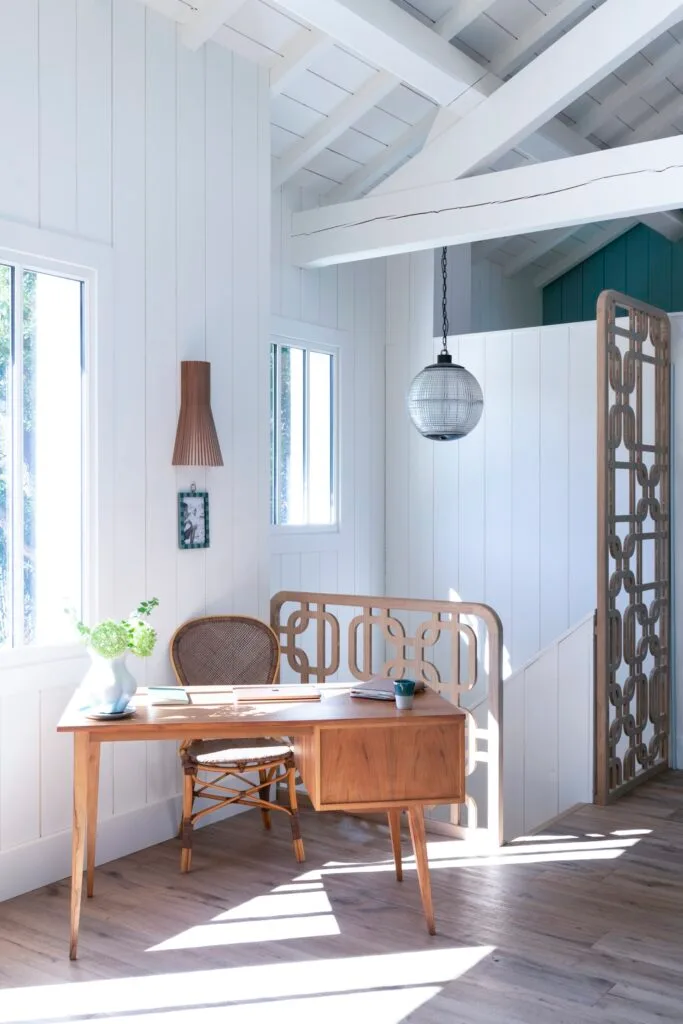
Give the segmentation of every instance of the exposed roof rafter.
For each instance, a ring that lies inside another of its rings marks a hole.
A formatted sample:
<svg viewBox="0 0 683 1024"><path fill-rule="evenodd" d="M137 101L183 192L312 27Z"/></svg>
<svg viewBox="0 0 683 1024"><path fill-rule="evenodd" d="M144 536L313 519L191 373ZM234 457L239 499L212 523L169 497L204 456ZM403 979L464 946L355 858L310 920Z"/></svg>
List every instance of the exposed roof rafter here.
<svg viewBox="0 0 683 1024"><path fill-rule="evenodd" d="M503 272L505 277L511 277L524 270L539 258L547 254L575 233L576 227L572 226L560 228L543 232L534 237L534 241L520 253L511 259L504 265Z"/></svg>
<svg viewBox="0 0 683 1024"><path fill-rule="evenodd" d="M379 187L382 193L458 178L497 158L534 132L568 104L634 54L637 50L680 20L683 4L678 0L606 0L606 2L499 88L473 111L429 142L422 152L412 159Z"/></svg>
<svg viewBox="0 0 683 1024"><path fill-rule="evenodd" d="M197 50L215 35L224 23L228 21L244 4L247 0L213 0L193 17L186 24L181 33L182 42L191 50Z"/></svg>
<svg viewBox="0 0 683 1024"><path fill-rule="evenodd" d="M328 48L332 47L333 41L330 37L315 29L302 28L287 45L281 59L272 68L270 74L270 83L271 95L278 95L285 91L291 81L311 64L313 60Z"/></svg>
<svg viewBox="0 0 683 1024"><path fill-rule="evenodd" d="M453 0L453 9L445 13L436 23L434 27L438 34L449 40L464 30L489 8L493 5L494 0Z"/></svg>

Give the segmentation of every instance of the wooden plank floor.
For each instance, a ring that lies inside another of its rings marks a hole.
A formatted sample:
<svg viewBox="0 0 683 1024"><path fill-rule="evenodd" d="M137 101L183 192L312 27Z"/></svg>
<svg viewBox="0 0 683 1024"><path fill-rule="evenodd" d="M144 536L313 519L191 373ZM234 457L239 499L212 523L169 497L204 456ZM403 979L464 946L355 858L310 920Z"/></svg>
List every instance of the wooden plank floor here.
<svg viewBox="0 0 683 1024"><path fill-rule="evenodd" d="M188 877L178 873L179 849L175 840L98 868L95 899L84 904L79 962L67 960L68 886L61 882L0 905L0 1023L100 1019L130 1024L244 1024L288 1018L301 1024L339 1021L436 1024L646 1024L683 1020L683 773L670 773L607 809L585 807L571 813L547 835L515 843L494 857L475 857L450 840L431 836L430 854L438 933L433 939L425 932L413 863L409 864L401 885L393 878L387 829L379 824L333 814L303 813L307 860L301 871L293 861L285 816L276 817L271 835L264 835L256 812L203 829L196 838L194 870Z"/></svg>

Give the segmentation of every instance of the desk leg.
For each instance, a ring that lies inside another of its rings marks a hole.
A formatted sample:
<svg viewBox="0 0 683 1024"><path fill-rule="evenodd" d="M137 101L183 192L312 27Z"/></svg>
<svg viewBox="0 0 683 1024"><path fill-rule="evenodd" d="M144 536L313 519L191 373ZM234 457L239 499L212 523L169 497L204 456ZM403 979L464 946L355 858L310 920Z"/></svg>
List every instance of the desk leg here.
<svg viewBox="0 0 683 1024"><path fill-rule="evenodd" d="M72 869L70 915L70 959L74 961L77 957L78 935L80 918L83 875L83 865L86 842L86 829L88 802L88 773L90 757L90 737L88 731L74 733L73 798L72 854Z"/></svg>
<svg viewBox="0 0 683 1024"><path fill-rule="evenodd" d="M399 809L389 809L388 815L390 834L395 865L396 877L399 882L403 880L402 868L401 839L400 831L402 811Z"/></svg>
<svg viewBox="0 0 683 1024"><path fill-rule="evenodd" d="M100 760L101 742L91 739L89 746L88 760L87 797L87 896L92 898L94 891L95 861L98 806Z"/></svg>
<svg viewBox="0 0 683 1024"><path fill-rule="evenodd" d="M422 805L410 807L408 812L411 837L416 860L418 879L421 897L429 934L433 935L436 933L426 844L426 838L424 822L424 810Z"/></svg>

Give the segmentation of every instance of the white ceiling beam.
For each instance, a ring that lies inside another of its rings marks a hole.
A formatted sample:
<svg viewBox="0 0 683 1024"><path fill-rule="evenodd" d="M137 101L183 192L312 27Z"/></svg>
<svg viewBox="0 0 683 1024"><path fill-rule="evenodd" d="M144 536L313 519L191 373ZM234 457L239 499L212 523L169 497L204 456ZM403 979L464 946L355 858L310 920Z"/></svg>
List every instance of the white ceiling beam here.
<svg viewBox="0 0 683 1024"><path fill-rule="evenodd" d="M505 263L503 273L505 277L511 277L525 269L538 259L551 251L574 234L576 230L576 225L543 232L537 235L532 243L520 253Z"/></svg>
<svg viewBox="0 0 683 1024"><path fill-rule="evenodd" d="M538 18L527 32L523 33L520 38L514 41L496 58L491 62L490 72L503 79L518 68L533 53L542 47L543 41L553 32L561 33L579 19L589 8L595 0L564 0L547 14Z"/></svg>
<svg viewBox="0 0 683 1024"><path fill-rule="evenodd" d="M641 218L643 223L672 242L676 242L683 238L683 217L678 210L670 210L646 215Z"/></svg>
<svg viewBox="0 0 683 1024"><path fill-rule="evenodd" d="M380 192L417 187L463 176L485 163L493 161L534 132L567 105L625 61L644 45L679 21L683 13L682 0L607 0L604 4L557 41L490 96L473 111L433 140L417 155L380 186Z"/></svg>
<svg viewBox="0 0 683 1024"><path fill-rule="evenodd" d="M394 75L398 81L403 81L441 105L450 103L486 74L482 67L389 0L335 0L277 0L279 7L329 36L370 63Z"/></svg>
<svg viewBox="0 0 683 1024"><path fill-rule="evenodd" d="M577 123L576 131L584 137L592 134L614 115L633 99L640 97L653 82L662 81L674 68L679 67L683 61L683 49L679 44L674 42L670 49L656 62L645 67L625 86L618 88L599 104L595 104L594 108Z"/></svg>
<svg viewBox="0 0 683 1024"><path fill-rule="evenodd" d="M181 32L181 39L184 45L192 50L196 50L213 37L218 31L244 4L247 0L212 0L209 4L193 16L186 24Z"/></svg>
<svg viewBox="0 0 683 1024"><path fill-rule="evenodd" d="M446 12L436 23L434 27L438 34L449 40L464 30L489 8L493 5L494 0L454 0L454 6L452 10Z"/></svg>
<svg viewBox="0 0 683 1024"><path fill-rule="evenodd" d="M437 112L436 107L416 123L406 130L392 143L365 164L362 165L345 180L324 196L324 203L339 203L357 199L420 148L426 139Z"/></svg>
<svg viewBox="0 0 683 1024"><path fill-rule="evenodd" d="M273 188L280 187L361 117L366 112L382 100L397 85L395 77L387 72L381 72L369 78L357 93L351 95L335 108L329 116L322 118L306 136L298 141L282 155L274 166L272 178Z"/></svg>
<svg viewBox="0 0 683 1024"><path fill-rule="evenodd" d="M302 28L285 47L282 57L272 68L270 74L270 87L271 95L280 95L301 72L310 66L314 59L333 45L333 41L330 37L315 29Z"/></svg>
<svg viewBox="0 0 683 1024"><path fill-rule="evenodd" d="M294 214L292 225L292 252L295 262L302 266L325 265L416 250L536 232L675 209L683 205L683 136L580 156L381 195L374 194L356 201Z"/></svg>
<svg viewBox="0 0 683 1024"><path fill-rule="evenodd" d="M605 246L630 230L638 223L637 219L618 220L605 231L595 235L587 245L577 246L575 251L561 258L538 274L534 280L534 285L538 288L542 288L578 265Z"/></svg>

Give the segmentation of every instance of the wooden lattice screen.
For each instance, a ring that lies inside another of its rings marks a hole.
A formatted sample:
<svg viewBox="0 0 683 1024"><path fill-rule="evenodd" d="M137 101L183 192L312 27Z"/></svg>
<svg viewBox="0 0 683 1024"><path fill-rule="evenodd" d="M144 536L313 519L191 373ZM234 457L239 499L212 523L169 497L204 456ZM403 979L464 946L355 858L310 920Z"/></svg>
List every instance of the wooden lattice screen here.
<svg viewBox="0 0 683 1024"><path fill-rule="evenodd" d="M598 300L598 600L596 630L596 802L605 804L668 766L670 739L670 323L668 316L660 310L613 291L605 291Z"/></svg>
<svg viewBox="0 0 683 1024"><path fill-rule="evenodd" d="M290 672L303 683L323 684L331 680L369 680L374 675L421 680L464 710L467 717L467 804L450 807L448 821L431 819L431 829L456 835L483 834L496 846L503 842L502 784L502 626L496 612L483 604L353 595L282 591L271 598L271 624L280 638L283 672Z"/></svg>

